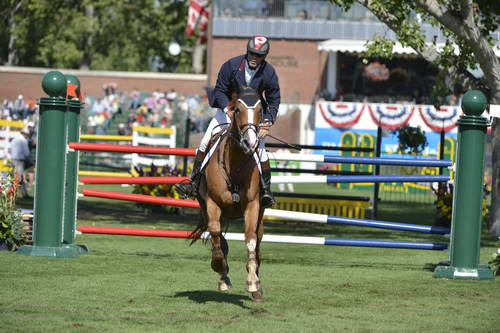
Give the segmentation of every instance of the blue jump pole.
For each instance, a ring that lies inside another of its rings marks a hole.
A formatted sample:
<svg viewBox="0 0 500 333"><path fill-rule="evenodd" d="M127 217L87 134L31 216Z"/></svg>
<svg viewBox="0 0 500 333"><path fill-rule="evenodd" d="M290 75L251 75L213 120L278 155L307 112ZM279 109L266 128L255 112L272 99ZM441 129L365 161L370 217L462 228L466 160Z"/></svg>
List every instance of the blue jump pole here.
<svg viewBox="0 0 500 333"><path fill-rule="evenodd" d="M361 164L384 165L416 166L425 167L448 167L452 165L452 161L448 160L405 159L397 158L364 157L354 157L336 156L324 155L324 162L329 163L344 163Z"/></svg>
<svg viewBox="0 0 500 333"><path fill-rule="evenodd" d="M449 228L433 226L419 225L402 223L394 222L390 222L374 220L368 220L351 218L331 216L327 216L327 224L335 224L350 225L362 227L369 227L385 229L404 231L408 231L424 233L441 234L449 234L450 230Z"/></svg>
<svg viewBox="0 0 500 333"><path fill-rule="evenodd" d="M437 243L421 242L399 241L372 240L353 239L334 238L325 238L325 242L324 245L345 246L366 247L393 248L410 249L433 250L445 250L448 248L448 244Z"/></svg>
<svg viewBox="0 0 500 333"><path fill-rule="evenodd" d="M377 176L327 176L327 183L373 183L396 182L400 183L405 182L446 182L450 180L449 176L445 175L381 175Z"/></svg>

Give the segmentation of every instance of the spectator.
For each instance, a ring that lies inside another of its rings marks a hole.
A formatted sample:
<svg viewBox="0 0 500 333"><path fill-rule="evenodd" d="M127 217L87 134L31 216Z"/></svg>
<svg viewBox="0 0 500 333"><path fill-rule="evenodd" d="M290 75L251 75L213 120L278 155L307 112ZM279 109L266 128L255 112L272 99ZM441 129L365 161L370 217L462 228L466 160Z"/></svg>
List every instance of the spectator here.
<svg viewBox="0 0 500 333"><path fill-rule="evenodd" d="M11 141L10 145L11 157L14 167L16 177L18 180L20 185L20 198L28 197L28 191L26 181L24 174L29 162L30 154L29 145L30 133L28 129L22 129L20 133Z"/></svg>
<svg viewBox="0 0 500 333"><path fill-rule="evenodd" d="M105 106L102 99L97 99L92 106L92 108L91 113L95 114L99 114L105 111Z"/></svg>
<svg viewBox="0 0 500 333"><path fill-rule="evenodd" d="M13 119L15 120L22 119L24 113L25 107L24 99L23 95L19 95L17 99L14 103L14 112L12 116Z"/></svg>
<svg viewBox="0 0 500 333"><path fill-rule="evenodd" d="M156 103L156 97L153 95L150 96L145 99L144 103L147 108L147 112L149 113L152 113L155 107Z"/></svg>
<svg viewBox="0 0 500 333"><path fill-rule="evenodd" d="M163 94L159 91L161 90L157 88L152 94L154 97L156 101L160 99L161 98Z"/></svg>
<svg viewBox="0 0 500 333"><path fill-rule="evenodd" d="M0 119L9 119L11 116L11 110L9 106L12 102L6 99L5 98L1 109L0 110Z"/></svg>
<svg viewBox="0 0 500 333"><path fill-rule="evenodd" d="M173 87L168 94L167 93L167 97L166 95L168 102L170 103L174 102L177 98L177 93Z"/></svg>
<svg viewBox="0 0 500 333"><path fill-rule="evenodd" d="M27 101L23 114L23 119L27 119L32 116L36 113L37 105L37 103L35 99L31 98Z"/></svg>
<svg viewBox="0 0 500 333"><path fill-rule="evenodd" d="M107 96L114 95L116 92L117 84L115 83L106 83L108 84L104 84L103 87L104 95Z"/></svg>
<svg viewBox="0 0 500 333"><path fill-rule="evenodd" d="M118 135L122 135L123 136L127 135L127 132L126 127L124 123L120 123L118 126Z"/></svg>
<svg viewBox="0 0 500 333"><path fill-rule="evenodd" d="M129 110L136 110L140 105L140 94L138 90L136 89L135 89L131 92L130 97Z"/></svg>

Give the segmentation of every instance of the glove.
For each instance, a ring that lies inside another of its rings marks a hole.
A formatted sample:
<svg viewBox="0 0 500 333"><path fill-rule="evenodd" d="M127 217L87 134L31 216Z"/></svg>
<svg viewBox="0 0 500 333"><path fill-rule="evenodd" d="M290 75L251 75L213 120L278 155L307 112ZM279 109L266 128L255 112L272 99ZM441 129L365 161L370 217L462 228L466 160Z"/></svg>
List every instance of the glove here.
<svg viewBox="0 0 500 333"><path fill-rule="evenodd" d="M265 138L269 133L270 128L272 125L272 123L268 121L262 122L264 123L259 124L259 128L258 137L261 138Z"/></svg>

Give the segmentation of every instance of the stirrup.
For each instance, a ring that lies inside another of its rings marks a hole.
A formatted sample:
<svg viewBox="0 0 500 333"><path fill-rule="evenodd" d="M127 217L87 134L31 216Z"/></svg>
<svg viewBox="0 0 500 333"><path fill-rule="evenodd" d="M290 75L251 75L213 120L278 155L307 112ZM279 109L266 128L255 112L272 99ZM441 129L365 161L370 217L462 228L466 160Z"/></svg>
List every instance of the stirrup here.
<svg viewBox="0 0 500 333"><path fill-rule="evenodd" d="M268 208L272 206L276 201L271 194L267 193L264 193L262 196L261 200L261 204L263 207L264 208Z"/></svg>
<svg viewBox="0 0 500 333"><path fill-rule="evenodd" d="M180 183L175 185L177 190L182 198L185 199L187 199L193 197L195 193L194 187L192 183Z"/></svg>

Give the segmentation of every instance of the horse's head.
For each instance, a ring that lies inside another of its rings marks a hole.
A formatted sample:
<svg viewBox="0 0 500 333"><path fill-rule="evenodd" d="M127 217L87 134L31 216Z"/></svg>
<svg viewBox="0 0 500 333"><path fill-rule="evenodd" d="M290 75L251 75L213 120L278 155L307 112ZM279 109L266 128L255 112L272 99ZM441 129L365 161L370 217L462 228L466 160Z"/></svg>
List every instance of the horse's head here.
<svg viewBox="0 0 500 333"><path fill-rule="evenodd" d="M258 144L258 126L261 122L262 118L262 107L259 94L252 88L247 86L241 86L239 92L233 95L233 99L229 105L229 109L232 114L232 129L236 135L241 148L246 155L254 152Z"/></svg>

